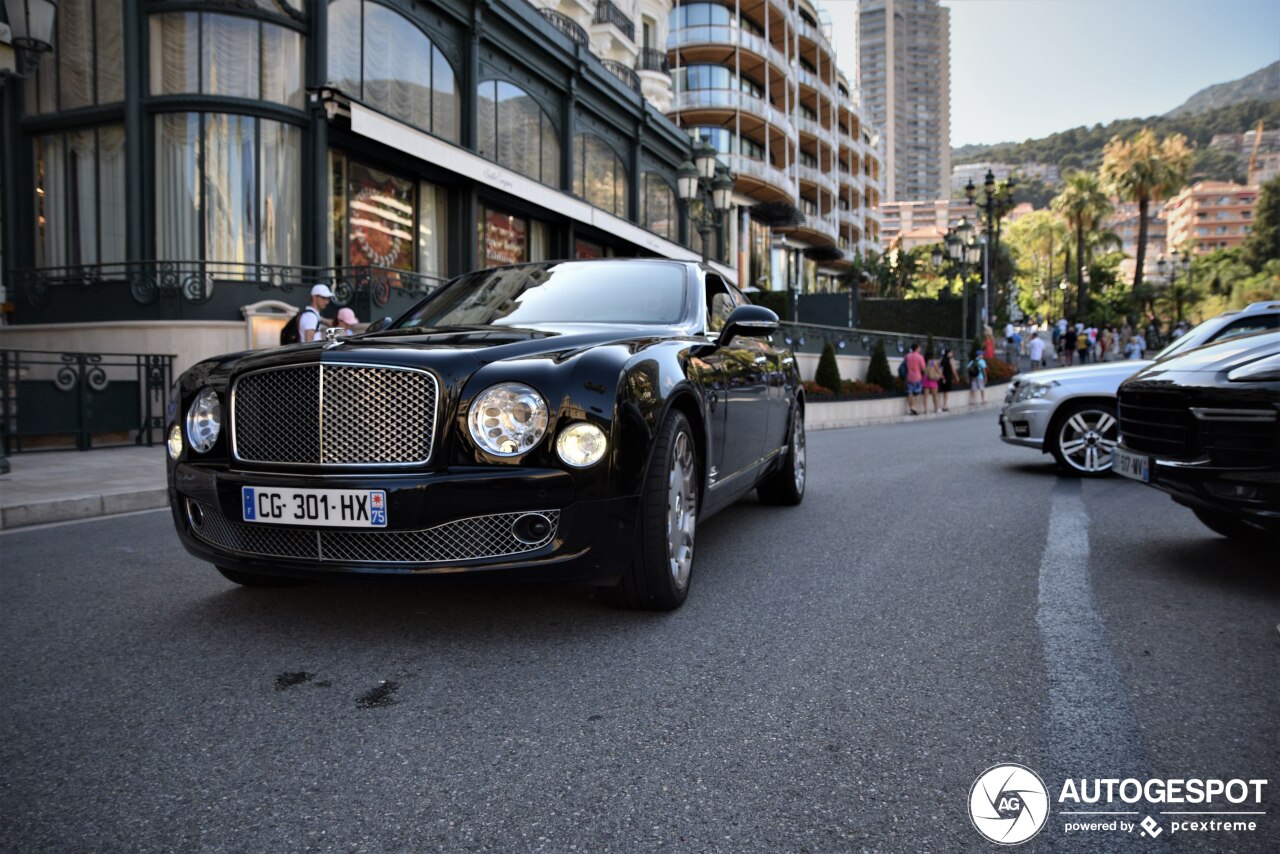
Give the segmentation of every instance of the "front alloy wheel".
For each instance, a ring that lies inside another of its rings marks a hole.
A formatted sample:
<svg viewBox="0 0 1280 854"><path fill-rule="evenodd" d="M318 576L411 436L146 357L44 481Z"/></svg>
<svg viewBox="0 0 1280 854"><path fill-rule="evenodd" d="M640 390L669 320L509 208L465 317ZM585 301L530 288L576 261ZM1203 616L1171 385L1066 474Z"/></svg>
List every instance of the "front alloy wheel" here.
<svg viewBox="0 0 1280 854"><path fill-rule="evenodd" d="M1111 471L1114 451L1119 441L1119 429L1114 403L1091 402L1071 406L1055 419L1049 438L1049 448L1060 467L1069 474L1086 477L1104 476Z"/></svg>

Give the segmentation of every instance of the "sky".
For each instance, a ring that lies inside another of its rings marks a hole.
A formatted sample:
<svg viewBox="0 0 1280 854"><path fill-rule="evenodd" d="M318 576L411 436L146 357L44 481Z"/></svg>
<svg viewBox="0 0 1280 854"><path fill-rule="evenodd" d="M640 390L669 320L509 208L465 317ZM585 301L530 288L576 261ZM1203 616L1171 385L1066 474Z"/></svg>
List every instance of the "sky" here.
<svg viewBox="0 0 1280 854"><path fill-rule="evenodd" d="M1204 87L1242 77L1280 59L1280 0L941 0L951 11L951 145L1033 139L1073 127L1166 113ZM856 0L817 0L831 14L833 43L840 67L854 79Z"/></svg>

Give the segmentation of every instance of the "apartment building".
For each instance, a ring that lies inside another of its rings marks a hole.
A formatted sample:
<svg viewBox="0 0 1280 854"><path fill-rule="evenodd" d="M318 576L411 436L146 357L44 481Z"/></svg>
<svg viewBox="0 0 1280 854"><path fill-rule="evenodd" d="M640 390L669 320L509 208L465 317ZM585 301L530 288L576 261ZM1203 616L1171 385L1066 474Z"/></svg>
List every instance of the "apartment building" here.
<svg viewBox="0 0 1280 854"><path fill-rule="evenodd" d="M975 205L965 200L943 199L913 202L884 202L880 209L882 239L886 248L895 245L908 235L917 243L930 235L944 235L965 217L979 233L983 228Z"/></svg>
<svg viewBox="0 0 1280 854"><path fill-rule="evenodd" d="M1119 268L1122 281L1132 282L1135 271L1140 224L1138 203L1113 200L1113 213L1102 223L1102 227L1117 234L1121 239L1124 256ZM1162 203L1158 201L1149 205L1148 226L1145 260L1145 269L1148 274L1154 271L1157 260L1169 251L1168 226Z"/></svg>
<svg viewBox="0 0 1280 854"><path fill-rule="evenodd" d="M674 97L668 116L692 136L711 145L734 176L737 210L726 234L728 256L736 260L741 284L763 289L812 291L849 268L854 257L879 251L881 167L874 133L864 122L856 88L838 68L826 25L810 0L737 0L733 2L676 2L671 11L667 45Z"/></svg>
<svg viewBox="0 0 1280 854"><path fill-rule="evenodd" d="M934 0L863 0L858 5L860 83L867 121L880 128L885 140L885 176L886 202L919 201L945 198L951 195L949 21L949 10Z"/></svg>
<svg viewBox="0 0 1280 854"><path fill-rule="evenodd" d="M1226 249L1239 246L1252 231L1254 211L1258 195L1258 187L1218 181L1202 181L1184 189L1166 203L1163 214L1167 221L1167 252L1177 249L1185 253L1190 247L1199 256L1217 249Z"/></svg>

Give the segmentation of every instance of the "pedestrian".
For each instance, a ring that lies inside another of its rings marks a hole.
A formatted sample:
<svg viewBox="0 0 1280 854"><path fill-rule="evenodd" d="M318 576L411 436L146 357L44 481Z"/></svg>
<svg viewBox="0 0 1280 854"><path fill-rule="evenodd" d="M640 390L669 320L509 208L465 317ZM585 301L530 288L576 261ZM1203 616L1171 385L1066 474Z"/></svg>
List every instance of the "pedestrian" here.
<svg viewBox="0 0 1280 854"><path fill-rule="evenodd" d="M1079 364L1086 364L1088 361L1089 347L1089 338L1086 329L1082 323L1078 323L1075 330L1076 336L1076 354Z"/></svg>
<svg viewBox="0 0 1280 854"><path fill-rule="evenodd" d="M1139 331L1131 337L1125 349L1125 358L1128 360L1139 360L1143 358L1145 349L1145 340Z"/></svg>
<svg viewBox="0 0 1280 854"><path fill-rule="evenodd" d="M340 330L339 335L344 336L349 336L355 333L354 327L359 323L358 319L353 310L348 307L344 307L337 312L337 322Z"/></svg>
<svg viewBox="0 0 1280 854"><path fill-rule="evenodd" d="M975 398L979 399L981 403L985 404L985 396L987 364L981 349L974 351L973 355L967 366L967 372L970 380L969 401L971 407L975 402Z"/></svg>
<svg viewBox="0 0 1280 854"><path fill-rule="evenodd" d="M1061 347L1061 364L1068 366L1073 365L1076 350L1077 340L1077 336L1074 325L1068 324L1060 339Z"/></svg>
<svg viewBox="0 0 1280 854"><path fill-rule="evenodd" d="M932 410L935 414L941 411L938 394L943 373L940 363L931 349L925 354L926 362L922 384L924 396L924 403L923 408L927 414L930 410L929 402L932 398Z"/></svg>
<svg viewBox="0 0 1280 854"><path fill-rule="evenodd" d="M329 304L333 297L333 293L327 285L317 284L311 290L310 305L304 308L297 319L300 341L304 343L323 339L322 319L321 313Z"/></svg>
<svg viewBox="0 0 1280 854"><path fill-rule="evenodd" d="M1044 367L1044 357L1045 343L1038 333L1032 333L1029 345L1028 344L1029 370L1033 371Z"/></svg>
<svg viewBox="0 0 1280 854"><path fill-rule="evenodd" d="M913 343L904 359L908 409L911 416L920 414L916 411L916 398L922 396L925 366L925 361L919 352L919 343Z"/></svg>
<svg viewBox="0 0 1280 854"><path fill-rule="evenodd" d="M982 347L984 357L987 361L994 360L995 356L995 345L992 328L984 325L983 330L984 341Z"/></svg>
<svg viewBox="0 0 1280 854"><path fill-rule="evenodd" d="M1110 361L1114 359L1113 346L1113 341L1114 333L1110 324L1107 324L1100 333L1099 342L1099 350L1101 361Z"/></svg>
<svg viewBox="0 0 1280 854"><path fill-rule="evenodd" d="M945 348L941 362L942 377L938 383L941 394L942 411L948 411L949 393L959 385L959 370L952 348Z"/></svg>
<svg viewBox="0 0 1280 854"><path fill-rule="evenodd" d="M1007 360L1015 366L1019 363L1016 357L1016 350L1014 349L1016 330L1014 325L1011 320L1006 323L1004 328L1005 350Z"/></svg>

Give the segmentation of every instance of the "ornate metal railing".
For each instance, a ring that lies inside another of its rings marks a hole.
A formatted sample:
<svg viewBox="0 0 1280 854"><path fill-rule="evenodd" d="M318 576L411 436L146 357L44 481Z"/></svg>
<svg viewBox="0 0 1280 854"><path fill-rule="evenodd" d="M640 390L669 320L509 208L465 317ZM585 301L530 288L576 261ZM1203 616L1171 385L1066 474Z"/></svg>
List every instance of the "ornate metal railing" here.
<svg viewBox="0 0 1280 854"><path fill-rule="evenodd" d="M640 70L668 73L670 69L668 57L666 51L649 48L642 48L638 61L638 66Z"/></svg>
<svg viewBox="0 0 1280 854"><path fill-rule="evenodd" d="M556 29L580 46L585 47L589 46L589 37L584 28L570 18L554 10L546 8L538 8L539 13Z"/></svg>
<svg viewBox="0 0 1280 854"><path fill-rule="evenodd" d="M607 59L601 59L601 63L605 68L608 71L625 85L637 92L641 92L641 83L639 77L634 70L619 62Z"/></svg>
<svg viewBox="0 0 1280 854"><path fill-rule="evenodd" d="M127 443L131 432L133 443L151 445L163 440L167 395L173 379L174 355L132 354L107 354L27 350L0 350L0 437L6 454L31 449L32 440L43 436L45 448L59 437L73 437L77 450L88 450L96 439L116 444Z"/></svg>
<svg viewBox="0 0 1280 854"><path fill-rule="evenodd" d="M626 37L630 41L635 42L635 30L633 21L620 9L609 0L598 0L593 23L598 24L611 24L617 27Z"/></svg>
<svg viewBox="0 0 1280 854"><path fill-rule="evenodd" d="M146 261L17 270L10 279L9 289L21 323L123 320L194 319L241 319L240 306L272 297L302 305L308 300L310 288L317 284L329 285L339 306L352 306L361 317L371 317L374 312L391 313L423 297L444 280L415 272L375 266L341 267L315 267L193 260L189 261Z"/></svg>

